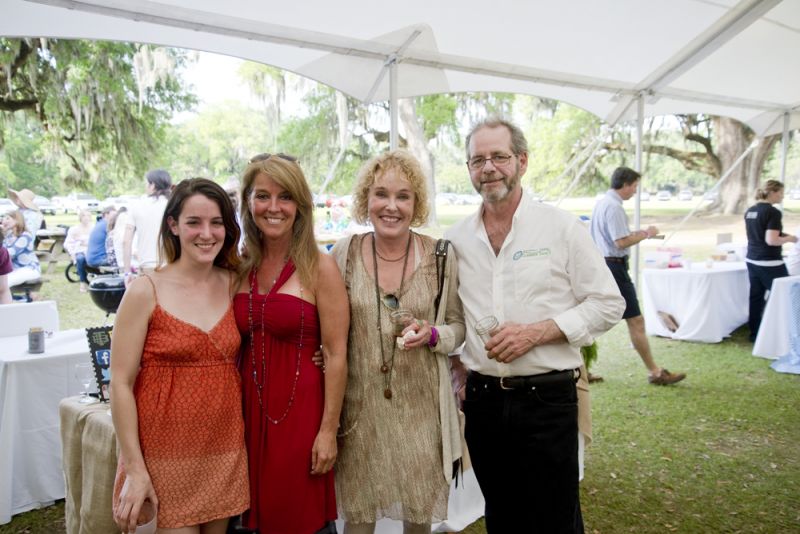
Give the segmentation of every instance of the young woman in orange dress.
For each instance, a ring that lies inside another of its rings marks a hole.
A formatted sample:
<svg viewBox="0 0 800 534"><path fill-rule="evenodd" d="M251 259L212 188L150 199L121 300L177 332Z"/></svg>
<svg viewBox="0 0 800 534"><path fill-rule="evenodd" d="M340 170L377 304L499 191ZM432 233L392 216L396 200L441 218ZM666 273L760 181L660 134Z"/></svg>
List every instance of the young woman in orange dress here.
<svg viewBox="0 0 800 534"><path fill-rule="evenodd" d="M141 510L147 499L157 508L158 532L180 534L224 534L229 517L240 514L250 506L241 398L241 380L235 364L241 341L235 321L232 302L239 259L237 249L239 234L232 205L223 188L208 179L196 178L181 182L175 189L165 209L159 239L162 264L154 273L134 279L127 289L117 314L112 341L112 413L120 449L118 471L114 491L114 518L122 532L133 532L142 521Z"/></svg>

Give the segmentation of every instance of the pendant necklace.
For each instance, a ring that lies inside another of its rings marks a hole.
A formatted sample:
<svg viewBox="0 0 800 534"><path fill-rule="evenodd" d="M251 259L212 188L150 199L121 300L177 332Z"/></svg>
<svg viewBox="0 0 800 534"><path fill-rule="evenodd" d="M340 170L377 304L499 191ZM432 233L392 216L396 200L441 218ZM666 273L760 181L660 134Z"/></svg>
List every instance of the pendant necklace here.
<svg viewBox="0 0 800 534"><path fill-rule="evenodd" d="M299 339L297 350L296 366L292 388L286 408L278 418L273 418L268 414L266 403L262 398L262 389L267 381L267 368L265 344L265 328L264 319L266 302L268 295L264 295L261 304L260 328L261 332L261 377L259 381L255 357L256 352L254 339L255 335L255 328L253 316L253 297L257 290L257 279L258 269L256 265L253 270L248 302L248 323L250 338L250 351L252 370L252 377L256 391L259 405L268 422L277 425L286 418L294 402L300 372L301 354L303 345L304 327L304 310L303 287L300 285L300 324Z"/></svg>
<svg viewBox="0 0 800 534"><path fill-rule="evenodd" d="M384 377L384 396L387 400L392 398L391 383L395 352L397 344L394 338L392 340L392 346L390 358L386 360L381 323L381 303L378 272L377 256L374 231L372 234L372 250L374 269L375 290L377 307L377 328L379 336L381 355L381 371ZM410 248L411 242L413 238L413 231L409 230L409 236L405 253L403 257L405 259L402 270L400 286L397 291L398 305L399 310L399 299L402 292Z"/></svg>

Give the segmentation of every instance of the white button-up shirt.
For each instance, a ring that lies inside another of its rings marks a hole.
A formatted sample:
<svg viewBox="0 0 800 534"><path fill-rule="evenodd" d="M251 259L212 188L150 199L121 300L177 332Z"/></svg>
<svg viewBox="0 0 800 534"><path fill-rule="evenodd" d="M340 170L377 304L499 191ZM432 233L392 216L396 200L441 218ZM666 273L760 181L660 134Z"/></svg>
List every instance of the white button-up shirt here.
<svg viewBox="0 0 800 534"><path fill-rule="evenodd" d="M446 235L451 241L458 258L459 294L462 301L467 329L466 344L461 359L470 370L493 376L522 376L576 368L582 364L579 347L591 344L595 338L615 325L621 318L625 305L611 273L584 226L577 217L555 207L535 202L525 192L513 217L511 229L499 253L495 256L482 220L482 209L451 227ZM493 314L501 324L505 322L530 323L553 319L569 342L538 346L510 363L500 363L487 357L484 345L475 331L476 321Z"/></svg>

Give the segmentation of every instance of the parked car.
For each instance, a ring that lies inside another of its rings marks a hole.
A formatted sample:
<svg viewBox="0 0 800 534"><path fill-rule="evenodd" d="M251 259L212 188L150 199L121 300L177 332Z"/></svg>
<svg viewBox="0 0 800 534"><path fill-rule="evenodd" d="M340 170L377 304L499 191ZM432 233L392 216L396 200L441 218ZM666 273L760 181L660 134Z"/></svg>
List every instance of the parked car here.
<svg viewBox="0 0 800 534"><path fill-rule="evenodd" d="M693 193L691 190L687 189L682 189L678 194L678 200L683 201L691 201L693 197Z"/></svg>
<svg viewBox="0 0 800 534"><path fill-rule="evenodd" d="M666 190L660 190L656 195L656 199L660 201L668 201L672 199L672 195L670 191Z"/></svg>
<svg viewBox="0 0 800 534"><path fill-rule="evenodd" d="M649 201L650 199L650 193L646 191L641 191L640 194L641 201Z"/></svg>
<svg viewBox="0 0 800 534"><path fill-rule="evenodd" d="M718 198L719 194L718 191L714 190L712 191L708 191L703 195L703 199L707 201L714 201Z"/></svg>
<svg viewBox="0 0 800 534"><path fill-rule="evenodd" d="M41 196L35 196L34 201L37 206L44 215L56 215L56 207L48 198Z"/></svg>
<svg viewBox="0 0 800 534"><path fill-rule="evenodd" d="M4 215L13 211L17 208L16 204L9 199L5 198L0 198L0 216Z"/></svg>
<svg viewBox="0 0 800 534"><path fill-rule="evenodd" d="M67 197L57 196L53 196L51 199L51 203L56 211L60 213L66 214L70 212L72 204Z"/></svg>
<svg viewBox="0 0 800 534"><path fill-rule="evenodd" d="M794 189L790 190L788 195L789 199L794 200L800 200L800 188L796 188L798 189Z"/></svg>
<svg viewBox="0 0 800 534"><path fill-rule="evenodd" d="M72 197L74 201L74 211L77 213L82 210L87 210L94 213L99 213L101 210L100 205L100 201L92 195L85 193L75 193Z"/></svg>

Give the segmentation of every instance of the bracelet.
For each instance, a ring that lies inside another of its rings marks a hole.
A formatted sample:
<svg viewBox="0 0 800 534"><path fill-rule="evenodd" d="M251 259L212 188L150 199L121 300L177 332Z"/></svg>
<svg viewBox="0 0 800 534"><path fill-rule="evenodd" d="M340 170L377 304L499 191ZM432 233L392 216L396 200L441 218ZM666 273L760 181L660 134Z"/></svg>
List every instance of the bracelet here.
<svg viewBox="0 0 800 534"><path fill-rule="evenodd" d="M431 335L430 339L428 343L428 347L432 349L437 345L438 341L438 332L436 328L432 326L431 327Z"/></svg>

